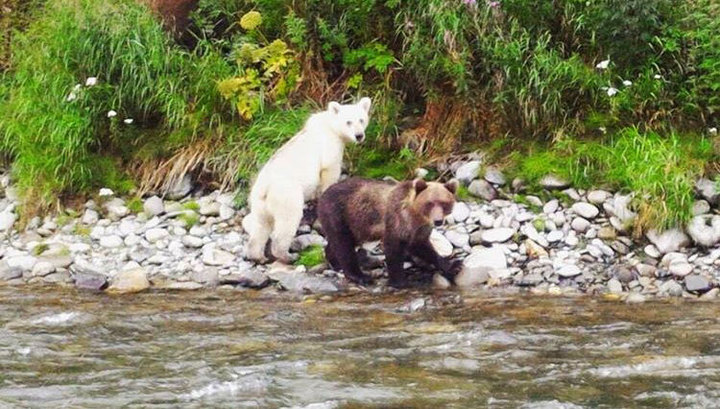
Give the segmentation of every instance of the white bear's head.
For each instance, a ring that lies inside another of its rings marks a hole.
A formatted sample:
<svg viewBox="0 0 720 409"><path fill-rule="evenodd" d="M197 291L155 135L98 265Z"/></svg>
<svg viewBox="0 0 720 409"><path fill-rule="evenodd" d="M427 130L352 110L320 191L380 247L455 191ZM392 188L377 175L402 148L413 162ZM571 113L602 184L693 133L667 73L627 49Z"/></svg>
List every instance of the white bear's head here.
<svg viewBox="0 0 720 409"><path fill-rule="evenodd" d="M363 141L365 137L365 130L368 124L369 118L369 111L371 106L371 102L370 98L365 97L355 104L340 104L334 101L329 103L327 112L333 117L331 124L334 131L346 142L358 143Z"/></svg>

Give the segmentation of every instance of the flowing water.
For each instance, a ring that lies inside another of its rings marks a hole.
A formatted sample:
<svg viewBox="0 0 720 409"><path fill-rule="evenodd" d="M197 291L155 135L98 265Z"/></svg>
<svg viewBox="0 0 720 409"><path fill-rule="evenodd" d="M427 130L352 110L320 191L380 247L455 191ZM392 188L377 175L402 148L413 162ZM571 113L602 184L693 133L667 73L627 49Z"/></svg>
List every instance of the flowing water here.
<svg viewBox="0 0 720 409"><path fill-rule="evenodd" d="M150 293L128 296L108 296L67 291L0 287L0 408L66 408L148 407L309 408L633 408L720 407L720 304L683 301L658 301L631 305L592 298L499 297L486 294L406 293L387 295L358 294L322 299L294 299L287 295L268 295L247 291L223 291L188 293ZM410 313L409 301L423 296L428 306Z"/></svg>

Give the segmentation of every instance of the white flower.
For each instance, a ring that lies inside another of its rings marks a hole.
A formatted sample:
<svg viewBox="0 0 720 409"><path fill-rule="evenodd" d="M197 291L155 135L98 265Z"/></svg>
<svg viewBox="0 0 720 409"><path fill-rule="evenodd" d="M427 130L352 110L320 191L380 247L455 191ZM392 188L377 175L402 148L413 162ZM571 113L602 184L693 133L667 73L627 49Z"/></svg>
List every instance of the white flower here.
<svg viewBox="0 0 720 409"><path fill-rule="evenodd" d="M662 76L658 74L655 74L654 76L654 80L655 79L657 80L662 79Z"/></svg>
<svg viewBox="0 0 720 409"><path fill-rule="evenodd" d="M131 118L127 118L122 121L126 124L132 124L134 120Z"/></svg>
<svg viewBox="0 0 720 409"><path fill-rule="evenodd" d="M606 127L599 127L598 129L602 132L600 133L606 134L607 130L606 131Z"/></svg>
<svg viewBox="0 0 720 409"><path fill-rule="evenodd" d="M66 101L70 102L76 99L77 99L78 93L81 87L81 84L76 84L73 89L68 95L66 98Z"/></svg>
<svg viewBox="0 0 720 409"><path fill-rule="evenodd" d="M107 117L110 118L117 116L117 112L113 110L111 110L107 112Z"/></svg>
<svg viewBox="0 0 720 409"><path fill-rule="evenodd" d="M114 195L114 193L111 189L107 188L101 188L99 191L99 196L110 196Z"/></svg>
<svg viewBox="0 0 720 409"><path fill-rule="evenodd" d="M716 127L711 127L713 128L709 128L708 131L711 135L717 135L718 131Z"/></svg>
<svg viewBox="0 0 720 409"><path fill-rule="evenodd" d="M606 92L607 92L607 95L611 97L618 93L618 89L617 89L613 87L609 87Z"/></svg>
<svg viewBox="0 0 720 409"><path fill-rule="evenodd" d="M603 70L608 68L610 61L609 59L602 61L596 65L596 68L601 69Z"/></svg>
<svg viewBox="0 0 720 409"><path fill-rule="evenodd" d="M628 87L632 85L632 82L628 80L625 80L622 82L624 86Z"/></svg>
<svg viewBox="0 0 720 409"><path fill-rule="evenodd" d="M88 77L86 80L85 86L89 87L93 86L97 84L97 77Z"/></svg>

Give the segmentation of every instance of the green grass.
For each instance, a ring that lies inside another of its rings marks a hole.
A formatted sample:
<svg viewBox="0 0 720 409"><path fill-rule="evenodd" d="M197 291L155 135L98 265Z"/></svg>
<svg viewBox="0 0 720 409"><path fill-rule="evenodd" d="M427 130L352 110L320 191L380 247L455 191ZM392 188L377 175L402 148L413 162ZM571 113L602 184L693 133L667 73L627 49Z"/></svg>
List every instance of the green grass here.
<svg viewBox="0 0 720 409"><path fill-rule="evenodd" d="M126 206L129 210L131 212L135 214L142 212L144 208L142 199L138 197L134 197L127 201Z"/></svg>
<svg viewBox="0 0 720 409"><path fill-rule="evenodd" d="M198 212L200 208L200 206L196 201L192 200L182 204L182 208L186 210L192 210L190 211Z"/></svg>
<svg viewBox="0 0 720 409"><path fill-rule="evenodd" d="M89 0L48 0L44 10L25 32L16 37L13 46L13 75L5 79L9 92L0 108L0 149L13 157L13 171L28 211L49 207L60 194L84 192L103 186L122 192L128 189L128 179L121 164L122 159L129 159L145 144L155 144L154 152L167 152L191 142L198 134L212 128L228 110L215 88L215 80L230 73L230 68L219 54L209 49L203 49L190 53L174 45L172 39L162 29L158 20L146 7L131 0L100 2ZM85 87L85 81L90 76L99 78L96 86ZM107 118L109 109L119 113L115 118ZM131 125L123 123L125 117L135 120ZM76 84L81 86L73 93ZM75 99L67 99L72 93Z"/></svg>
<svg viewBox="0 0 720 409"><path fill-rule="evenodd" d="M183 213L178 216L178 220L182 221L184 224L185 228L189 229L190 228L195 225L199 222L199 215L193 211L193 212L188 211Z"/></svg>
<svg viewBox="0 0 720 409"><path fill-rule="evenodd" d="M681 135L674 133L663 136L653 132L641 132L634 128L626 128L604 142L567 139L550 147L532 146L527 154L516 153L511 156L510 172L525 178L539 191L536 183L545 175L551 173L571 181L576 188L603 187L637 194L633 204L640 215L635 223L636 233L653 227L666 228L685 224L690 219L694 195L693 185L696 179L703 174L706 164L717 159L713 151L711 141L698 135ZM565 194L556 192L552 194L564 202L572 202Z"/></svg>
<svg viewBox="0 0 720 409"><path fill-rule="evenodd" d="M302 265L308 268L310 268L325 262L325 256L324 247L319 245L312 245L302 251L299 255L299 257L295 264L298 265Z"/></svg>
<svg viewBox="0 0 720 409"><path fill-rule="evenodd" d="M42 254L49 249L49 245L45 243L41 243L39 244L33 248L32 253L33 255L38 256Z"/></svg>
<svg viewBox="0 0 720 409"><path fill-rule="evenodd" d="M73 228L73 233L74 235L86 237L90 235L91 229L87 225L79 224L81 223L76 223Z"/></svg>

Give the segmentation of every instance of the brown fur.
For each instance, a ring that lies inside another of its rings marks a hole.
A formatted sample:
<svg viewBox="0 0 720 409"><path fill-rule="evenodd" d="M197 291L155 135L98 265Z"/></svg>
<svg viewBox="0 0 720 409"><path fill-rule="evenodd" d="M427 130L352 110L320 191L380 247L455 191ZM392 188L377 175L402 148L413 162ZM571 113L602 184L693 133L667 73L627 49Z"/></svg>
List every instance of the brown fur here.
<svg viewBox="0 0 720 409"><path fill-rule="evenodd" d="M450 212L455 201L454 194L457 187L456 181L444 184L419 180L394 183L355 178L351 178L330 187L318 201L318 215L328 242L326 253L327 258L334 268L341 268L352 281L368 282L369 278L361 272L355 253L355 246L369 241L382 240L392 286L403 286L406 280L402 265L408 253L434 264L448 277L454 276L457 265L438 255L428 240L434 224L439 225Z"/></svg>
<svg viewBox="0 0 720 409"><path fill-rule="evenodd" d="M177 38L181 38L190 23L189 15L196 6L199 0L140 0L149 5L151 9L161 17L164 27L169 31Z"/></svg>

